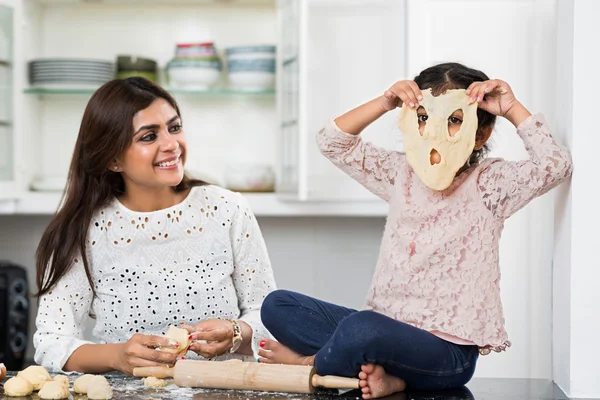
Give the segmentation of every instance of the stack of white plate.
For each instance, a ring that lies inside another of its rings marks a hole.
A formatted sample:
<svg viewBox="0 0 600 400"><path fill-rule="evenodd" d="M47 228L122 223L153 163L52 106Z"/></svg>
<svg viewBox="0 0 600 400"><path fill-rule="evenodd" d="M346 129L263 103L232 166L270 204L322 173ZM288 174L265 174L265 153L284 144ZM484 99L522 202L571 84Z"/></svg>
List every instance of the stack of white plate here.
<svg viewBox="0 0 600 400"><path fill-rule="evenodd" d="M101 85L115 77L115 67L114 62L109 61L82 59L70 59L63 58L59 59L42 59L34 60L28 63L29 81L31 85L49 87L80 87L97 86Z"/></svg>

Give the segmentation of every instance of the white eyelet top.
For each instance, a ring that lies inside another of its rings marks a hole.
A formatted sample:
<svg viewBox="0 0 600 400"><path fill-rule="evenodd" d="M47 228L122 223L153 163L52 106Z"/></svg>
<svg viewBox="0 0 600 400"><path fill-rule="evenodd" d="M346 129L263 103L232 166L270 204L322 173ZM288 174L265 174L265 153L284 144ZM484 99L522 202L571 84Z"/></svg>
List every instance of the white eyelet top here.
<svg viewBox="0 0 600 400"><path fill-rule="evenodd" d="M41 297L36 322L37 330L34 335L35 362L53 371L60 371L72 353L81 345L91 343L90 339L84 337L84 324L89 314L96 318L93 334L102 343L114 343L125 342L135 333L163 335L171 324L178 324L183 321L193 325L207 318L241 319L253 328L252 346L256 358L260 340L270 335L261 323L260 308L263 300L276 286L265 244L258 224L243 196L215 186L193 187L184 202L169 208L153 212L135 212L126 208L116 199L96 213L90 225L87 252L96 293L93 298L81 259L75 259L70 270L49 293ZM185 358L201 358L190 351ZM221 358L248 358L233 354Z"/></svg>

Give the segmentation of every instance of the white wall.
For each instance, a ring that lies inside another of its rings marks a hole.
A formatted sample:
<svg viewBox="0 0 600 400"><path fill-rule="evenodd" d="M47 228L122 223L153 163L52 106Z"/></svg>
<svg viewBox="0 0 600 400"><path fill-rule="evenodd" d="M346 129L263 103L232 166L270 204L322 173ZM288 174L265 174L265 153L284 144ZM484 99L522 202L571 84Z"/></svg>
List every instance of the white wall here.
<svg viewBox="0 0 600 400"><path fill-rule="evenodd" d="M555 87L547 83L555 81L555 41L556 1L550 0L409 0L407 17L408 55L408 73L411 78L427 67L442 62L455 61L483 71L492 79L496 78L504 80L510 84L519 100L534 113L541 112L551 119L555 113ZM513 345L507 352L480 357L476 376L493 376L551 378L551 336L552 328L551 300L553 220L553 200L551 195L537 199L507 221L500 245L501 290L508 334ZM529 157L514 127L505 119L499 118L491 138L492 156L515 160Z"/></svg>
<svg viewBox="0 0 600 400"><path fill-rule="evenodd" d="M600 330L600 292L597 287L600 280L600 264L597 253L598 239L596 229L600 224L600 215L597 210L597 160L600 143L597 120L597 94L589 85L597 77L600 60L597 43L600 33L597 17L600 13L600 2L593 0L559 0L557 43L560 76L557 101L562 112L556 116L561 132L572 153L574 169L570 187L565 187L559 192L556 213L556 247L554 267L555 277L553 289L554 299L553 321L554 325L553 348L555 381L570 396L580 398L600 397L600 385L598 369L599 348L596 344Z"/></svg>
<svg viewBox="0 0 600 400"><path fill-rule="evenodd" d="M567 393L571 391L570 376L571 359L570 355L571 329L571 212L572 205L571 194L571 181L557 189L556 194L555 221L555 248L553 264L553 291L552 295L553 327L552 347L553 361L553 377L556 383ZM557 104L564 112L556 115L554 119L557 133L565 145L572 149L573 77L573 44L574 32L573 19L574 5L571 0L558 2L557 13L557 76L562 77L557 82Z"/></svg>

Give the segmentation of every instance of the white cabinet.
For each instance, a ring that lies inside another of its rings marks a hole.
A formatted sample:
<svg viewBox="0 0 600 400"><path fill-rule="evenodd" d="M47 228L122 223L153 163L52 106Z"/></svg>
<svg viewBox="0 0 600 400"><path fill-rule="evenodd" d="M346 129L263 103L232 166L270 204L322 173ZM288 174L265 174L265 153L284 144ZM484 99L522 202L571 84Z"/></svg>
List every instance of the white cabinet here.
<svg viewBox="0 0 600 400"><path fill-rule="evenodd" d="M222 5L218 2L158 1L143 4L134 1L101 3L45 1L46 5L30 0L31 10L27 19L28 31L24 34L37 42L19 67L25 69L27 61L36 58L79 58L115 61L117 55L132 55L150 58L158 62L160 70L159 84L169 87L164 71L168 61L174 57L176 43L184 43L213 41L225 64L224 49L232 46L258 44L276 44L277 36L274 1L232 1ZM205 92L173 91L181 110L188 143L188 169L221 184L226 166L235 163L248 163L275 164L277 127L276 120L276 101L273 93L249 94L228 91L227 73L223 71L219 88L225 89ZM38 111L39 120L31 128L35 133L39 151L31 166L31 179L54 180L64 178L68 169L71 152L78 132L82 114L92 91L63 90L58 92L34 90L25 86L27 107Z"/></svg>
<svg viewBox="0 0 600 400"><path fill-rule="evenodd" d="M499 77L509 81L523 100L534 108L543 105L552 94L546 79L551 77L536 72L555 61L545 47L532 45L550 33L540 13L552 12L553 1L530 0L262 0L222 2L182 0L174 2L155 0L143 4L132 0L96 3L79 0L0 0L0 4L15 5L18 18L14 37L7 42L15 48L15 56L0 73L12 73L13 88L1 87L14 93L13 119L1 116L8 108L0 102L0 184L25 190L26 204L44 195L27 193L33 181L41 179L60 179L66 175L80 120L91 91L46 92L30 88L27 81L27 62L36 58L71 57L113 60L121 53L155 58L162 68L173 55L175 42L214 40L218 49L241 44L276 43L278 47L277 94L241 95L224 92L205 94L175 93L183 113L189 144L188 168L220 181L227 164L252 162L277 166L277 194L270 194L269 204L279 204L291 213L289 206L311 209L319 202L334 208L342 201L349 211L354 203L375 208L378 215L385 214L386 206L367 190L333 166L318 150L314 137L329 119L380 95L397 80L413 78L422 68L438 62L456 60L486 71L492 77ZM401 133L397 127L398 110L387 114L364 131L363 138L389 148L401 147ZM494 135L495 148L519 148L518 138L513 135ZM497 36L489 30L497 22L510 27ZM3 18L10 14L11 8L3 7ZM1 190L0 195L22 192ZM498 131L509 129L501 121ZM56 204L57 193L47 204ZM34 207L35 212L42 212L43 207ZM8 25L3 19L3 33Z"/></svg>
<svg viewBox="0 0 600 400"><path fill-rule="evenodd" d="M14 28L2 19L2 29L16 32L6 40L16 51L8 69L12 71L14 120L1 120L0 198L7 193L17 201L14 207L2 205L0 213L10 212L43 214L54 212L60 198L61 183L65 181L82 114L93 90L76 88L50 89L30 87L27 74L28 61L42 58L78 58L115 61L117 55L134 55L157 60L161 69L161 84L165 85L164 66L173 57L176 43L214 41L221 54L226 47L249 44L278 44L278 91L251 95L222 90L200 93L173 91L182 111L188 142L188 169L221 184L226 165L238 163L270 164L277 168L278 176L277 193L248 196L252 206L260 215L384 215L387 207L381 202L375 204L354 201L375 198L332 166L318 152L314 138L318 129L333 113L342 112L379 94L403 73L403 0L334 1L328 0L290 1L264 0L239 0L224 2L209 0L152 0L142 4L135 0L92 2L81 0L0 0L15 7ZM399 133L380 129L378 134L386 140ZM225 72L222 87L226 87Z"/></svg>
<svg viewBox="0 0 600 400"><path fill-rule="evenodd" d="M188 141L188 169L221 183L227 165L237 163L271 164L277 169L277 193L249 196L253 207L266 215L384 215L387 208L381 201L375 205L355 200L374 200L374 196L335 168L319 153L314 139L317 131L335 113L341 113L379 94L404 73L404 0L287 0L240 0L225 2L209 0L152 0L141 4L135 0L92 2L81 0L0 0L2 7L2 31L9 48L18 48L13 58L6 58L0 67L9 72L12 85L1 88L12 92L11 110L0 103L0 198L8 193L17 200L15 207L2 205L0 212L13 209L20 213L53 213L58 203L61 183L65 181L82 114L93 91L74 88L51 90L30 87L27 74L27 62L41 58L82 58L114 61L117 55L128 54L156 59L162 69L173 56L175 44L183 42L214 41L220 51L227 47L248 44L278 44L278 83L276 92L248 95L222 90L205 93L174 92L183 114ZM391 146L399 136L392 118L367 131L369 138ZM32 191L49 185L54 191ZM166 83L161 69L161 85ZM3 111L13 114L2 118Z"/></svg>
<svg viewBox="0 0 600 400"><path fill-rule="evenodd" d="M336 168L319 153L315 140L316 134L329 119L380 95L397 80L406 79L405 70L405 2L401 0L279 0L280 31L279 86L281 140L280 179L279 191L290 198L310 201L329 200L375 200L374 196ZM390 148L396 146L401 134L396 126L397 112L393 111L364 131L364 138Z"/></svg>
<svg viewBox="0 0 600 400"><path fill-rule="evenodd" d="M213 1L158 0L141 3L137 1L110 1L95 3L77 0L14 0L20 12L15 22L15 34L8 37L9 45L21 42L19 54L9 66L14 69L15 119L20 121L18 128L5 135L4 118L0 120L0 181L5 182L8 176L20 189L10 191L19 197L18 212L52 213L60 198L61 181L64 185L83 112L93 90L76 87L48 88L30 87L27 75L28 61L42 58L71 58L115 61L118 55L132 55L155 59L159 63L160 84L168 87L164 69L167 62L174 57L176 43L214 41L225 65L224 49L230 46L277 43L276 9L274 0L240 0L224 3ZM189 145L188 169L221 184L226 165L238 163L269 164L276 167L277 111L274 90L268 90L257 93L245 93L231 89L224 70L218 88L210 91L172 91L180 105ZM1 17L2 33L10 27L5 21L3 7ZM49 191L30 191L32 187L54 187ZM14 152L18 167L9 158ZM0 111L1 119L4 100L3 95ZM15 180L15 170L22 171ZM10 143L16 137L20 143ZM9 191L0 190L0 196Z"/></svg>
<svg viewBox="0 0 600 400"><path fill-rule="evenodd" d="M13 88L13 42L14 34L13 30L14 22L14 3L10 1L0 0L0 198L9 199L15 196L15 166L13 157L14 153L14 129L13 106L14 101Z"/></svg>

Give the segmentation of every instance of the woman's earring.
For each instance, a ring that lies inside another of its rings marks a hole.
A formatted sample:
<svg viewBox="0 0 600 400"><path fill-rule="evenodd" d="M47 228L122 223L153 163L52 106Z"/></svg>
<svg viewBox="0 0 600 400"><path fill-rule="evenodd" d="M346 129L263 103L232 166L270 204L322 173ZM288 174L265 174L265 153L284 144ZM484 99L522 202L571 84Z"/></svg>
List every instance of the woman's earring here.
<svg viewBox="0 0 600 400"><path fill-rule="evenodd" d="M112 168L116 171L118 171L118 166L116 165Z"/></svg>

